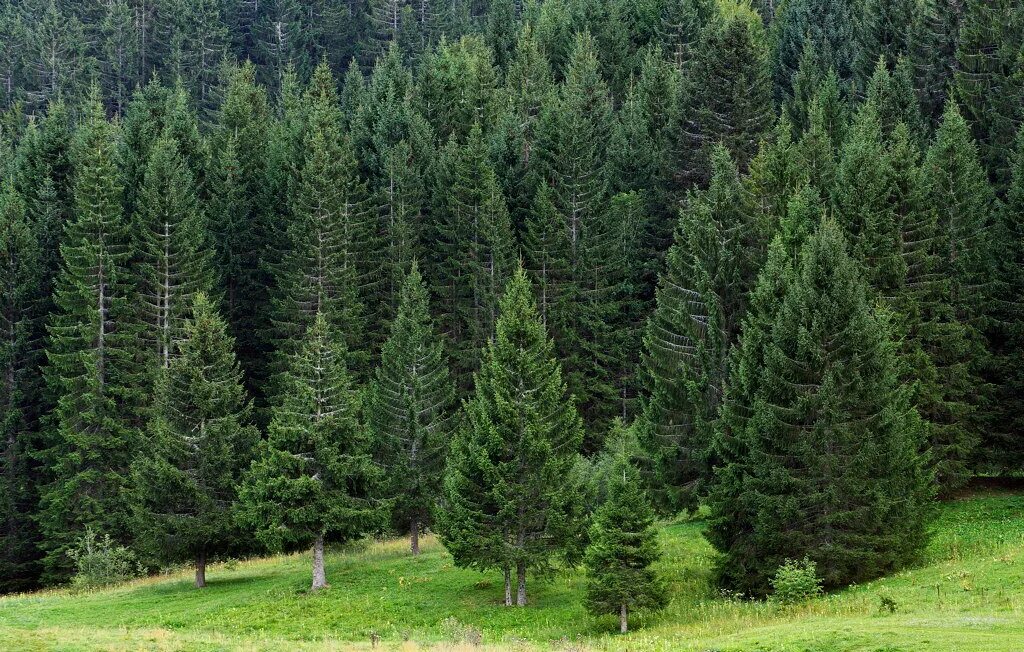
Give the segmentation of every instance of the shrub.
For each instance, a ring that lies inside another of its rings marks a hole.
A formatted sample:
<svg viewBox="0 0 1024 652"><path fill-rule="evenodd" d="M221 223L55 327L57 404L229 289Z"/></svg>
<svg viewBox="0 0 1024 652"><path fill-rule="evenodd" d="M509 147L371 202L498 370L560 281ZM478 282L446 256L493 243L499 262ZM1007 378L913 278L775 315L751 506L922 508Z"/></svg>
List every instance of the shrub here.
<svg viewBox="0 0 1024 652"><path fill-rule="evenodd" d="M805 557L802 561L786 560L778 569L771 581L773 592L773 598L779 602L786 604L798 603L816 597L822 593L822 582L816 574L816 563Z"/></svg>
<svg viewBox="0 0 1024 652"><path fill-rule="evenodd" d="M115 544L107 534L100 538L91 528L87 528L85 533L68 553L76 566L76 572L72 580L73 585L80 588L92 588L105 586L128 580L141 575L143 571L133 552L127 548Z"/></svg>
<svg viewBox="0 0 1024 652"><path fill-rule="evenodd" d="M883 592L878 595L879 603L879 608L881 612L894 613L898 612L898 605L893 596L888 592Z"/></svg>

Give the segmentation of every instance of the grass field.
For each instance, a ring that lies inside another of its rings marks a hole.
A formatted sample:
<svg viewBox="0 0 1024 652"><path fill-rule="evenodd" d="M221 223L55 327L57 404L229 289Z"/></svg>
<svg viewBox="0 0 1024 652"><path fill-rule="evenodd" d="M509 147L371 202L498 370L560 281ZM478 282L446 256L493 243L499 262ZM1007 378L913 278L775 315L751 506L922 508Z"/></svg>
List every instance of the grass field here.
<svg viewBox="0 0 1024 652"><path fill-rule="evenodd" d="M404 540L369 543L328 556L329 590L308 595L309 555L284 556L210 567L206 590L192 589L190 572L137 581L112 589L85 594L58 590L0 599L0 650L331 650L370 649L374 633L381 639L377 649L470 649L478 635L485 649L765 651L878 651L943 650L1001 652L1024 649L1024 495L993 490L945 503L938 507L926 559L916 568L795 607L740 601L719 595L709 581L713 553L702 537L700 520L666 524L661 535L666 554L662 569L671 584L672 602L666 612L633 618L631 634L616 635L614 618L590 618L580 605L584 578L575 572L530 584L531 605L524 609L500 607L501 576L456 569L442 547L428 536L420 558L409 557ZM881 595L895 601L895 614L881 608Z"/></svg>

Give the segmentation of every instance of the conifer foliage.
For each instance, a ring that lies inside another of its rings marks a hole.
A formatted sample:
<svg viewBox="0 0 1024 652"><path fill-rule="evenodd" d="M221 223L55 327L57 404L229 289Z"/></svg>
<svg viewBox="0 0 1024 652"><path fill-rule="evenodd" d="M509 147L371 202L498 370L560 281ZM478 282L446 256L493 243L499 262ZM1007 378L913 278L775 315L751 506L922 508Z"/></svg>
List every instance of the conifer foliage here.
<svg viewBox="0 0 1024 652"><path fill-rule="evenodd" d="M485 350L472 396L465 405L465 424L454 441L445 482L445 503L441 520L443 540L458 565L482 570L501 569L505 579L505 605L512 605L512 575L517 583L515 605L524 606L527 601L526 582L528 570L547 570L555 554L571 554L577 549L580 501L579 488L571 481L583 435L581 420L566 389L552 343L540 321L529 280L521 267L511 279L502 299L495 335Z"/></svg>
<svg viewBox="0 0 1024 652"><path fill-rule="evenodd" d="M922 425L898 376L899 362L886 315L870 308L866 286L848 252L839 226L826 219L801 249L797 268L775 307L766 342L756 335L761 325L747 321L735 363L758 376L751 394L738 394L729 409L746 417L717 474L717 482L710 498L715 517L707 536L723 555L718 568L726 585L745 594L762 595L769 589L768 581L785 559L808 557L815 561L824 584L830 588L874 577L908 562L921 550L931 484L925 466ZM762 283L774 284L777 280L763 274ZM763 359L761 367L751 363L756 355Z"/></svg>
<svg viewBox="0 0 1024 652"><path fill-rule="evenodd" d="M289 356L287 369L281 380L281 398L274 407L266 441L262 442L241 490L240 522L253 530L264 545L275 550L308 546L313 548L313 591L327 586L323 549L327 541L349 542L372 529L376 514L369 500L368 488L374 478L365 428L358 420L358 399L347 370L345 349L325 317L318 314L297 350Z"/></svg>
<svg viewBox="0 0 1024 652"><path fill-rule="evenodd" d="M637 609L659 610L667 604L666 586L652 565L660 559L661 554L654 525L654 512L643 492L639 473L628 460L619 458L609 479L608 498L595 515L585 560L589 575L586 594L586 607L595 615L610 613L618 614L621 634L628 632L628 615Z"/></svg>
<svg viewBox="0 0 1024 652"><path fill-rule="evenodd" d="M240 541L233 514L243 470L248 468L259 434L251 424L252 405L241 382L241 372L233 351L233 340L227 333L226 325L207 296L198 292L193 299L190 319L184 323L176 355L161 375L153 418L148 429L147 455L140 456L132 467L132 497L136 535L160 561L193 560L196 565L195 587L204 588L206 561L215 554L226 552Z"/></svg>
<svg viewBox="0 0 1024 652"><path fill-rule="evenodd" d="M454 390L443 349L430 318L427 292L415 261L402 287L398 313L391 327L391 333L381 352L381 362L369 387L366 409L367 421L387 479L386 495L395 501L392 513L394 522L409 525L411 550L414 555L419 553L419 535L421 528L429 523L437 497L435 492L440 483L455 421L454 408Z"/></svg>

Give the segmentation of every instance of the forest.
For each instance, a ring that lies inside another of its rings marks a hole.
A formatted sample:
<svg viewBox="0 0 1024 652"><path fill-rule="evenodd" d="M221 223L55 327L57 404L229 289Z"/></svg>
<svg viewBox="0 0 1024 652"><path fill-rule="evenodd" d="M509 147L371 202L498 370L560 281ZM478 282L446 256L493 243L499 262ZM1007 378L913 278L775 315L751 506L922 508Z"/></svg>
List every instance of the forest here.
<svg viewBox="0 0 1024 652"><path fill-rule="evenodd" d="M534 582L582 567L588 611L614 615L625 633L633 610L657 612L668 602L657 529L664 519L702 515L719 590L748 601L842 589L914 566L927 549L935 508L975 479L1021 475L1024 456L1024 4L1006 0L0 0L0 593L113 581L188 563L204 588L207 563L297 550L312 551L311 593L329 586L324 550L369 538L404 537L411 557L426 534L438 537L456 567L495 576L494 600L526 607Z"/></svg>

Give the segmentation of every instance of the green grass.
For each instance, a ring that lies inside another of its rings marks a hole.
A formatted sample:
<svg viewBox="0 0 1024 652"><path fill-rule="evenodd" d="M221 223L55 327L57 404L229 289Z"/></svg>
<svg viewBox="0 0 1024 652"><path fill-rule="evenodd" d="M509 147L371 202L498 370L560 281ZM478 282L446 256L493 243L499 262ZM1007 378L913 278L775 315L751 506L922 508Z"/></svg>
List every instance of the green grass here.
<svg viewBox="0 0 1024 652"><path fill-rule="evenodd" d="M104 591L81 593L57 590L0 599L0 650L337 650L369 647L372 633L380 635L380 649L460 648L470 627L480 632L485 647L513 650L549 649L570 650L864 651L885 652L920 650L1001 651L1024 649L1024 495L990 492L940 505L933 524L934 536L919 567L795 607L740 601L720 595L709 582L713 553L702 537L700 520L666 524L661 535L666 553L662 569L670 583L674 600L664 613L633 618L634 631L625 637L614 634L615 619L589 617L580 605L584 579L580 573L564 574L546 581L530 580L530 604L526 609L502 608L500 576L457 569L434 538L427 538L420 558L408 556L405 541L374 542L328 555L329 590L309 595L309 555L275 557L208 569L208 589L194 590L189 572L138 581ZM881 595L890 596L898 608L895 613L882 612Z"/></svg>

